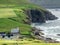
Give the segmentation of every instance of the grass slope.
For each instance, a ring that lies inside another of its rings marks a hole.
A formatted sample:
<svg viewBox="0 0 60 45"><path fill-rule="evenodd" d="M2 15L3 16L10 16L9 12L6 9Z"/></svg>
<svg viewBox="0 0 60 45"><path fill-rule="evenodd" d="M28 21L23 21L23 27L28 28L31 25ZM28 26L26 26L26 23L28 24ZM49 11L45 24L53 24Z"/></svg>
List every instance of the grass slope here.
<svg viewBox="0 0 60 45"><path fill-rule="evenodd" d="M26 15L22 12L25 12L20 8L25 8L25 6L21 7L22 6L19 6L25 3L25 1L23 0L0 0L0 33L2 29L3 33L4 31L7 32L11 32L9 31L13 28L19 27L21 32L21 34L31 34L29 32L31 27L27 24L24 24L23 19L26 19ZM18 8L17 6L18 4ZM12 7L12 8L11 9L11 7ZM20 4L20 5L19 5L19 4Z"/></svg>
<svg viewBox="0 0 60 45"><path fill-rule="evenodd" d="M21 34L30 34L31 29L30 25L26 24L24 24L23 20L26 20L27 15L24 13L24 10L31 9L35 9L36 8L40 9L40 7L38 6L36 6L27 2L29 0L0 0L0 33L1 31L1 30L7 32L9 32L12 28L19 27L21 32Z"/></svg>
<svg viewBox="0 0 60 45"><path fill-rule="evenodd" d="M17 13L17 14L13 11L13 9L9 10L11 9L1 9L0 12L0 32L1 30L7 32L8 32L13 28L20 27L20 31L22 31L21 34L23 31L23 34L27 34L29 32L27 31L31 29L28 29L31 27L27 24L24 24L23 19L25 19L26 16L22 13L21 12L20 14L18 10ZM17 16L18 12L21 17L18 16L18 14ZM2 11L1 12L1 10L2 10ZM4 10L4 11L3 12L3 10ZM2 12L4 13L1 13Z"/></svg>
<svg viewBox="0 0 60 45"><path fill-rule="evenodd" d="M14 11L12 10L14 9L10 9L6 8L7 9L2 8L4 9L0 9L0 18L7 18L12 17L16 17L16 15Z"/></svg>

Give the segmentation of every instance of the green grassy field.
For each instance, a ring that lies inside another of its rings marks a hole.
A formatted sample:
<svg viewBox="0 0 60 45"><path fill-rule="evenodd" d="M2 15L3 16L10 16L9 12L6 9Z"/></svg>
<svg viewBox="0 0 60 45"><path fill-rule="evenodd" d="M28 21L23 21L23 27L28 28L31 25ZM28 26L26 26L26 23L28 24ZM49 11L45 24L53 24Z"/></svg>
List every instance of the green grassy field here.
<svg viewBox="0 0 60 45"><path fill-rule="evenodd" d="M0 45L5 45L3 44L8 45L60 45L60 43L41 43L41 41L37 40L32 41L22 40L24 41L18 40L20 41L11 40L7 40L9 41L5 40L3 41L2 39L0 42ZM7 42L8 42L8 43L7 44Z"/></svg>
<svg viewBox="0 0 60 45"><path fill-rule="evenodd" d="M7 9L2 8L1 10L0 8L0 18L7 18L12 17L16 17L16 15L14 11L12 10L14 9L5 8Z"/></svg>
<svg viewBox="0 0 60 45"><path fill-rule="evenodd" d="M36 6L27 2L27 0L0 0L0 33L1 31L1 30L5 32L11 32L9 31L13 28L19 27L20 29L21 34L30 34L31 28L31 26L27 24L24 23L23 20L26 20L27 15L24 13L24 10L31 9L35 9L36 8L40 9L39 6ZM3 4L3 2L4 2L4 3Z"/></svg>
<svg viewBox="0 0 60 45"><path fill-rule="evenodd" d="M0 9L0 32L1 30L5 32L10 32L11 29L13 28L20 27L21 30L20 30L22 34L26 34L29 33L28 31L30 30L29 28L31 28L28 24L25 24L23 23L23 19L25 19L27 17L25 15L21 9L18 10L17 9L11 9L9 8L9 9L8 8L2 8L2 9ZM18 13L19 13L19 16L18 16ZM15 10L16 12L13 11ZM21 11L20 13L19 11ZM20 17L19 16L20 16Z"/></svg>
<svg viewBox="0 0 60 45"><path fill-rule="evenodd" d="M29 40L28 38L26 41L26 39L14 40L8 40L8 41L4 39L5 40L0 40L0 45L6 44L7 45L60 45L60 43L42 43L42 41L34 39L35 40L31 39ZM7 42L8 42L8 43L7 44Z"/></svg>

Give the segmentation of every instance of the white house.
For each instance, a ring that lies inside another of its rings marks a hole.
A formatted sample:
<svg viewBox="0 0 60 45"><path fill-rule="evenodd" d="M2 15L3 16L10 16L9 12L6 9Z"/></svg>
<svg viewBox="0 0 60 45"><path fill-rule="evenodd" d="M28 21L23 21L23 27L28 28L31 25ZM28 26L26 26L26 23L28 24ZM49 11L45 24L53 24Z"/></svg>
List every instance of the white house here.
<svg viewBox="0 0 60 45"><path fill-rule="evenodd" d="M19 27L11 29L11 33L14 34L20 33L19 32Z"/></svg>

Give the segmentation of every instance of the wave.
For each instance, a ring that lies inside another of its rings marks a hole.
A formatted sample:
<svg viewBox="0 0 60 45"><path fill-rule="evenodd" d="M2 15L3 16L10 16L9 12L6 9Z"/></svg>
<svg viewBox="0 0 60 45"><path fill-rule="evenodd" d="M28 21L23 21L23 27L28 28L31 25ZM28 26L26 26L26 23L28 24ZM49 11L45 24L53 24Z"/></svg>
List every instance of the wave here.
<svg viewBox="0 0 60 45"><path fill-rule="evenodd" d="M60 29L60 26L52 26L48 27L47 25L47 27L43 26L35 26L36 28L44 30L53 29Z"/></svg>

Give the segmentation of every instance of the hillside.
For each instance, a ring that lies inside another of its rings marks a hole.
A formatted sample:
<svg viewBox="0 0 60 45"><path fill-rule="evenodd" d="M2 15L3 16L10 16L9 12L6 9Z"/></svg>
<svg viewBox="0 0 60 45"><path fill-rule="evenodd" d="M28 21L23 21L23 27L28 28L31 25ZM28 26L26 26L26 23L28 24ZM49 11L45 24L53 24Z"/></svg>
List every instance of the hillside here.
<svg viewBox="0 0 60 45"><path fill-rule="evenodd" d="M20 8L25 8L25 6L22 7L21 5L22 5L21 3L26 1L20 0L21 1L17 0L0 0L0 33L2 29L3 33L5 30L5 32L9 32L12 28L20 27L22 35L23 34L29 33L28 32L30 29L29 30L30 26L26 24L23 23L25 22L21 21L26 18L25 14L23 13L24 11ZM20 5L18 5L19 3ZM27 30L27 31L26 32L26 30Z"/></svg>
<svg viewBox="0 0 60 45"><path fill-rule="evenodd" d="M25 38L27 38L28 41L26 41L28 43L29 42L29 43L33 43L33 42L35 43L36 42L37 43L38 42L38 43L46 42L44 40L38 40L34 38L31 35L32 28L31 25L30 25L32 21L31 21L31 17L28 16L33 16L33 18L32 19L36 21L39 20L38 21L45 22L46 20L53 20L53 18L51 18L51 16L49 18L47 16L44 15L52 15L50 12L47 11L46 9L44 9L43 7L40 7L40 6L30 3L29 0L0 0L0 32L6 32L6 33L9 33L11 31L11 29L19 27L20 33L21 35L27 36L23 39L24 41L23 42L25 42L26 39ZM20 41L22 42L22 40L19 40L19 43ZM53 16L55 20L55 16ZM35 20L35 18L37 19L37 20ZM37 11L37 13L35 13ZM40 19L38 20L38 18ZM43 19L44 21L42 21ZM23 43L20 43L23 44ZM42 13L40 14L40 13ZM38 16L36 17L36 16ZM42 18L42 17L44 17ZM47 18L45 19L45 18ZM36 41L34 42L34 41ZM34 18L35 17L35 18ZM33 19L34 18L34 19ZM34 22L34 21L33 21ZM40 23L40 22L39 22ZM11 40L10 40L11 41Z"/></svg>
<svg viewBox="0 0 60 45"><path fill-rule="evenodd" d="M40 7L38 6L36 6L33 4L28 3L27 0L0 0L0 33L2 29L2 31L8 32L13 28L20 27L20 30L22 34L28 34L31 29L30 25L26 24L25 24L23 20L26 20L27 15L25 14L24 10L33 9L37 8L40 9Z"/></svg>

